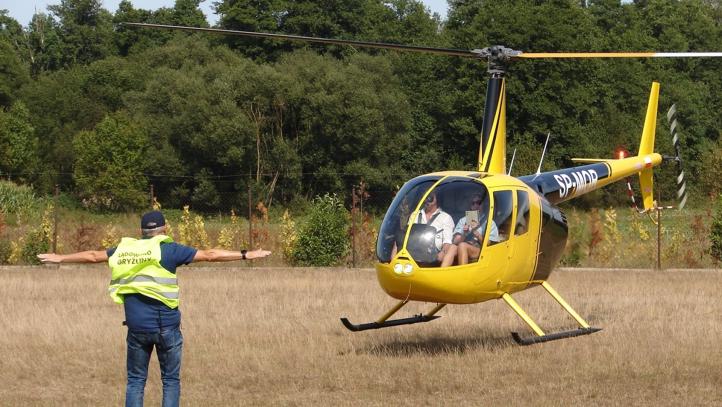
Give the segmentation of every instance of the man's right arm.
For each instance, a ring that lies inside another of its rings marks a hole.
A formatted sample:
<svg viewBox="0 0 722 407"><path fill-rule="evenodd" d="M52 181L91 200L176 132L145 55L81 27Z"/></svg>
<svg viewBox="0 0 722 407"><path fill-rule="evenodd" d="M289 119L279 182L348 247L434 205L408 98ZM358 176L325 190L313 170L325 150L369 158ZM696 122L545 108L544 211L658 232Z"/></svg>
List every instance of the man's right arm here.
<svg viewBox="0 0 722 407"><path fill-rule="evenodd" d="M37 256L42 263L96 263L108 261L108 256L105 250L100 251L86 251L73 253L64 255L52 253L38 254Z"/></svg>

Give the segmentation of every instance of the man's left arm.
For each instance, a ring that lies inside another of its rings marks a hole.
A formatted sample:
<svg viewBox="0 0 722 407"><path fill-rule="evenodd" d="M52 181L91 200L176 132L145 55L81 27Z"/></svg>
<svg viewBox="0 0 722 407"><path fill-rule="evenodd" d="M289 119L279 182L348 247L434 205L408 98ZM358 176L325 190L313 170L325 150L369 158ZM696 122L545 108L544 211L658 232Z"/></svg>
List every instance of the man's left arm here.
<svg viewBox="0 0 722 407"><path fill-rule="evenodd" d="M37 256L42 263L96 263L108 261L108 256L106 250L101 250L99 251L85 251L68 254L65 255L52 253L38 254Z"/></svg>

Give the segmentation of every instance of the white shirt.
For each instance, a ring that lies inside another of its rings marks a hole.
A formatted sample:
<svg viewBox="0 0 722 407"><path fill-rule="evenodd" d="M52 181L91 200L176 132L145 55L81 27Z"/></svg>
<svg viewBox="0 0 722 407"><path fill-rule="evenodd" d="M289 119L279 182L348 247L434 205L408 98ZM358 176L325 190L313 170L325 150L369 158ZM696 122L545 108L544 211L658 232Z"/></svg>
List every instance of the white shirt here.
<svg viewBox="0 0 722 407"><path fill-rule="evenodd" d="M496 223L492 220L491 224L491 228L489 238L490 242L500 242L501 240L499 236L498 229ZM459 234L464 236L463 229L466 223L466 215L459 220L454 230L454 234Z"/></svg>
<svg viewBox="0 0 722 407"><path fill-rule="evenodd" d="M437 207L437 210L432 214L430 218L434 218L430 226L434 227L437 231L435 238L435 244L438 250L441 250L444 244L451 244L452 242L454 226L453 218L448 214ZM410 219L411 223L427 224L428 219L423 208ZM420 215L421 219L419 222L419 213Z"/></svg>

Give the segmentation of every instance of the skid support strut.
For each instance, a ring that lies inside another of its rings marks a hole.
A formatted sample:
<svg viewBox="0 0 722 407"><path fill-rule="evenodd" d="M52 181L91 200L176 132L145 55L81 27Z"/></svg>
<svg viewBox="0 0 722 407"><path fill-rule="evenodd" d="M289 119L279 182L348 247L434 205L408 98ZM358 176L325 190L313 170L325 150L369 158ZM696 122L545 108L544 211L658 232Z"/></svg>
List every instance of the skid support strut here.
<svg viewBox="0 0 722 407"><path fill-rule="evenodd" d="M419 314L412 317L393 320L387 320L409 302L407 300L403 300L396 305L379 319L375 322L359 324L357 325L353 324L346 318L341 318L341 321L346 328L354 332L372 329L377 329L395 326L427 322L441 317L434 315L447 304L438 304L436 307L426 314Z"/></svg>
<svg viewBox="0 0 722 407"><path fill-rule="evenodd" d="M503 294L502 297L505 301L530 327L535 332L536 336L528 338L523 338L516 332L512 332L513 339L520 345L527 345L555 340L583 335L587 335L601 330L601 328L590 327L586 321L580 316L546 281L541 284L545 289L562 307L562 308L574 318L580 326L579 329L549 334L545 334L542 330L508 293Z"/></svg>

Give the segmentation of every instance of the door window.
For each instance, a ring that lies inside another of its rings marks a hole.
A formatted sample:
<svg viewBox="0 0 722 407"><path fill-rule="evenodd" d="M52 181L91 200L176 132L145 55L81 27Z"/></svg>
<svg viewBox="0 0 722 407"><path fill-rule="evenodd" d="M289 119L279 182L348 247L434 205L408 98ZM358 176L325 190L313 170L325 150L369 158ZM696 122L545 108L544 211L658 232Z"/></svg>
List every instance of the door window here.
<svg viewBox="0 0 722 407"><path fill-rule="evenodd" d="M517 190L517 211L515 231L515 235L522 235L528 231L528 227L530 214L529 197L527 191Z"/></svg>
<svg viewBox="0 0 722 407"><path fill-rule="evenodd" d="M503 242L508 240L512 229L513 195L512 191L496 191L493 193L494 203L494 212L489 237L489 245L492 245ZM494 229L496 228L498 232L495 237Z"/></svg>

